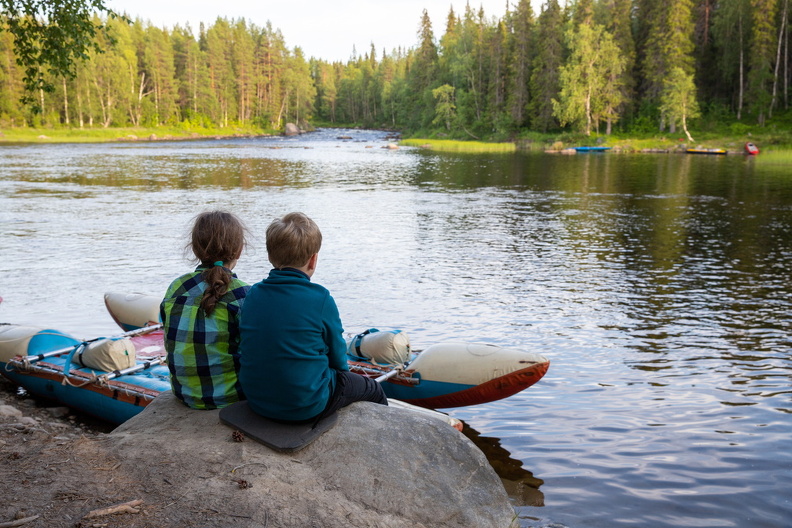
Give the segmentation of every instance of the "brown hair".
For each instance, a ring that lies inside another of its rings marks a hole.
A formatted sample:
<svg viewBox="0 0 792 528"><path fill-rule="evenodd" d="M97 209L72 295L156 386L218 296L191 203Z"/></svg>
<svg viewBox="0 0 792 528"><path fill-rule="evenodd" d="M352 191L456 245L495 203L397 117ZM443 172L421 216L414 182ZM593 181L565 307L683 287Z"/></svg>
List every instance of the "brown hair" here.
<svg viewBox="0 0 792 528"><path fill-rule="evenodd" d="M320 251L322 240L322 235L316 223L303 213L292 212L279 219L274 220L269 226L266 232L266 244L269 262L276 268L293 267L303 267L313 255Z"/></svg>
<svg viewBox="0 0 792 528"><path fill-rule="evenodd" d="M225 264L239 258L246 244L246 229L238 217L230 213L218 210L201 213L195 218L191 234L191 240L187 247L191 249L195 256L206 269L202 273L202 279L208 284L201 301L200 305L207 316L211 315L218 301L228 290L231 280L231 271L223 266L215 265L216 261L221 261Z"/></svg>

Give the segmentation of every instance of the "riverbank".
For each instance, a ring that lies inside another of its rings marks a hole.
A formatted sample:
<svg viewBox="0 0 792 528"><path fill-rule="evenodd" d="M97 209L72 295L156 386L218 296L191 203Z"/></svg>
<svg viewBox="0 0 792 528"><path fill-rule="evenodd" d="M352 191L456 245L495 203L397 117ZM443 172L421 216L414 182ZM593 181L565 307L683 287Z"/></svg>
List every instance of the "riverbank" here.
<svg viewBox="0 0 792 528"><path fill-rule="evenodd" d="M280 131L272 130L265 130L255 127L242 126L238 127L212 128L150 127L98 128L10 128L0 129L0 144L7 143L90 143L113 142L157 141L168 141L191 140L211 138L244 137L258 137L276 135L280 135Z"/></svg>
<svg viewBox="0 0 792 528"><path fill-rule="evenodd" d="M764 153L792 152L792 144L764 143L751 138L723 137L711 138L703 141L691 142L663 137L651 138L630 138L607 136L591 137L562 135L537 138L525 138L514 141L495 142L441 139L433 138L409 138L401 140L400 145L410 146L445 152L489 153L509 153L518 151L560 153L574 153L576 147L605 147L610 151L618 153L684 153L689 149L723 149L729 154L745 154L744 146L747 142L756 143Z"/></svg>
<svg viewBox="0 0 792 528"><path fill-rule="evenodd" d="M511 141L487 141L450 139L446 137L414 137L404 138L399 141L399 145L418 147L440 152L479 153L547 152L552 153L574 153L574 147L585 146L608 147L611 153L685 153L687 148L710 149L724 149L730 154L744 154L744 144L750 141L759 147L764 162L792 164L792 132L769 129L757 132L715 133L701 134L699 141L691 142L678 135L632 137L617 135L587 135L570 133L552 134L530 133ZM283 134L277 130L265 130L248 125L222 128L143 127L107 128L8 128L0 130L0 144L27 143L91 143L114 142L178 141L238 137L265 137Z"/></svg>

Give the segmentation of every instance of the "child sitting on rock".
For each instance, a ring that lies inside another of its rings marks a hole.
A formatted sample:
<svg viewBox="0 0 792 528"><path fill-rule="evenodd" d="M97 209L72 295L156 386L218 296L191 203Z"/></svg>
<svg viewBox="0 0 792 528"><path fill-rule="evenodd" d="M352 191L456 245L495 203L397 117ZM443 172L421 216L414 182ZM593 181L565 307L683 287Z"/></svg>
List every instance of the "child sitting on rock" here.
<svg viewBox="0 0 792 528"><path fill-rule="evenodd" d="M164 328L164 340L173 394L189 407L197 409L213 409L225 407L244 398L242 393L237 374L239 370L239 323L240 311L249 287L232 272L246 243L244 226L235 215L222 211L210 211L198 215L194 222L189 247L200 263L195 270L179 277L170 285L161 304L160 313Z"/></svg>
<svg viewBox="0 0 792 528"><path fill-rule="evenodd" d="M318 254L322 241L322 234L315 222L302 213L291 213L271 223L266 232L268 259L274 268L264 280L252 286L246 298L241 320L241 365L239 377L250 408L261 416L285 423L312 423L355 401L369 401L387 406L387 400L380 385L372 379L348 371L346 349L341 321L335 301L326 288L310 281L317 267Z"/></svg>

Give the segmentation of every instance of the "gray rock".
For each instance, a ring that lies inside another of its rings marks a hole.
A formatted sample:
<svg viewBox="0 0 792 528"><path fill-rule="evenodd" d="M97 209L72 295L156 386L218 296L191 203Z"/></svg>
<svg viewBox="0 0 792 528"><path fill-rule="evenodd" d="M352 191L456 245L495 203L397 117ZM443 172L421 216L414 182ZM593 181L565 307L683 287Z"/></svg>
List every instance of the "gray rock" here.
<svg viewBox="0 0 792 528"><path fill-rule="evenodd" d="M56 418L62 418L67 416L72 412L68 407L60 406L55 407L49 407L45 410L52 416Z"/></svg>
<svg viewBox="0 0 792 528"><path fill-rule="evenodd" d="M300 128L295 124L293 123L287 123L285 126L284 136L292 136L299 135L301 132Z"/></svg>
<svg viewBox="0 0 792 528"><path fill-rule="evenodd" d="M218 411L197 411L186 408L170 393L164 393L136 416L105 437L106 446L130 472L136 472L137 479L146 483L167 482L182 497L178 504L183 511L206 510L249 520L247 525L349 527L503 527L516 526L516 517L503 485L481 451L453 427L404 409L359 402L340 411L338 424L300 452L281 454L251 440L233 441L231 428L219 423Z"/></svg>
<svg viewBox="0 0 792 528"><path fill-rule="evenodd" d="M0 405L0 418L9 417L20 417L24 414L21 411L12 406L6 405Z"/></svg>

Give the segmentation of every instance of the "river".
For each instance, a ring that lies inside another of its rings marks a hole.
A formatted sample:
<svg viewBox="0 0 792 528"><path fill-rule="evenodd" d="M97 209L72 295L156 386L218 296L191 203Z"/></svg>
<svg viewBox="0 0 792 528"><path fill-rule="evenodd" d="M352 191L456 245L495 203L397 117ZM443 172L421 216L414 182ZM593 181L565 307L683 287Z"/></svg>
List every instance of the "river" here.
<svg viewBox="0 0 792 528"><path fill-rule="evenodd" d="M327 129L295 138L247 138L105 144L0 145L0 321L57 328L85 338L117 332L101 301L105 291L135 291L160 295L173 278L193 266L183 253L191 217L210 207L232 210L245 220L254 237L235 270L247 282L259 281L268 271L263 235L270 220L292 210L303 211L316 220L325 237L314 280L330 288L347 330L398 328L408 332L415 349L443 340L483 341L538 351L552 360L549 372L538 384L504 401L447 411L464 422L505 482L523 527L782 527L792 522L792 325L792 169L740 156L577 154L444 154L409 148L388 150L384 132Z"/></svg>

